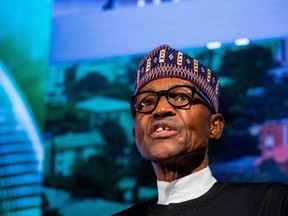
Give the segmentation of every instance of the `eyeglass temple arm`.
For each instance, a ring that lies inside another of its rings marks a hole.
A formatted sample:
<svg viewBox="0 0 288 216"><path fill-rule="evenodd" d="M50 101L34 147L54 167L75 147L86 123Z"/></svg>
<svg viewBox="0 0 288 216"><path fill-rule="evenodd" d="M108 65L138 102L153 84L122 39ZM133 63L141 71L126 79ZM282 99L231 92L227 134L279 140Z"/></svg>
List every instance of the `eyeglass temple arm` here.
<svg viewBox="0 0 288 216"><path fill-rule="evenodd" d="M205 94L201 92L198 88L195 87L196 91L205 102L203 102L203 103L198 100L196 100L198 104L199 103L207 106L211 112L211 113L215 114L213 113L217 113L216 112L209 100L205 95ZM194 98L193 103L195 100Z"/></svg>

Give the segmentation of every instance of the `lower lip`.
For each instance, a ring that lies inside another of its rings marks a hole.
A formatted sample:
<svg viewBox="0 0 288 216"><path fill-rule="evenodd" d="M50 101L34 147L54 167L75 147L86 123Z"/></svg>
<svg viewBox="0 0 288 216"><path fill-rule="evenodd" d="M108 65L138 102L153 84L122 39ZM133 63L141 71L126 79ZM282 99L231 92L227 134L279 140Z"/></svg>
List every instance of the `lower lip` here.
<svg viewBox="0 0 288 216"><path fill-rule="evenodd" d="M151 134L151 138L168 138L175 135L176 133L177 135L177 131L173 130L168 131L154 132Z"/></svg>

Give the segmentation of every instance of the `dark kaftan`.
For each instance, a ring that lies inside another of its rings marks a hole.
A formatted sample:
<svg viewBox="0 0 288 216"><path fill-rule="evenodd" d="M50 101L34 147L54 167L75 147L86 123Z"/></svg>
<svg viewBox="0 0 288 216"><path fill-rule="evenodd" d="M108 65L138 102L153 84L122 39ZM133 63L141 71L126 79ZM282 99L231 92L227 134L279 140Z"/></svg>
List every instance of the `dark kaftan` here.
<svg viewBox="0 0 288 216"><path fill-rule="evenodd" d="M232 183L216 182L208 192L198 198L180 203L165 205L159 205L156 198L146 202L135 205L128 209L116 214L118 216L142 216L146 215L165 216L175 216L179 215L184 216L257 216L288 216L288 186L281 183Z"/></svg>

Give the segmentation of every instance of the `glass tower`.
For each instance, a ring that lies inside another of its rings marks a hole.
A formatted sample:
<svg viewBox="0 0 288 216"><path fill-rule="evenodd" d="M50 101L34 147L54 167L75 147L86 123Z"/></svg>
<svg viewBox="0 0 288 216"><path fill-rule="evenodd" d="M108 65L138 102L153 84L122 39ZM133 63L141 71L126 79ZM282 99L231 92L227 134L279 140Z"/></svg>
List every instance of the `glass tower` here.
<svg viewBox="0 0 288 216"><path fill-rule="evenodd" d="M42 214L41 210L42 200L42 188L43 170L42 166L43 156L43 142L37 126L34 120L31 112L20 90L7 69L4 66L0 61L0 216L37 216Z"/></svg>

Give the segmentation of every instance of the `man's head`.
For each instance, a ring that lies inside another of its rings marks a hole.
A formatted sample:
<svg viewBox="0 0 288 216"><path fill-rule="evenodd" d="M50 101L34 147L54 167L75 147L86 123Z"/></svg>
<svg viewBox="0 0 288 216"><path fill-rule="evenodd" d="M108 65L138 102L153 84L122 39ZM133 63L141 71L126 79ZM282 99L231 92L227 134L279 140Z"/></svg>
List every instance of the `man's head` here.
<svg viewBox="0 0 288 216"><path fill-rule="evenodd" d="M219 98L219 94L220 82L218 77L207 68L195 59L183 53L178 51L167 45L163 45L156 48L147 54L140 63L137 69L136 73L135 87L134 91L134 95L138 93L141 89L145 85L153 80L170 77L175 77L190 81L194 85L203 93L204 98L213 110L214 113L218 112ZM136 111L132 109L132 113L132 114L136 114L133 111Z"/></svg>
<svg viewBox="0 0 288 216"><path fill-rule="evenodd" d="M134 120L134 125L133 132L136 142L138 148L143 157L154 162L171 161L200 152L206 152L209 140L220 137L224 124L224 120L221 114L218 113L219 81L218 77L196 60L166 45L162 45L147 54L138 66L134 95L131 99L131 109Z"/></svg>

